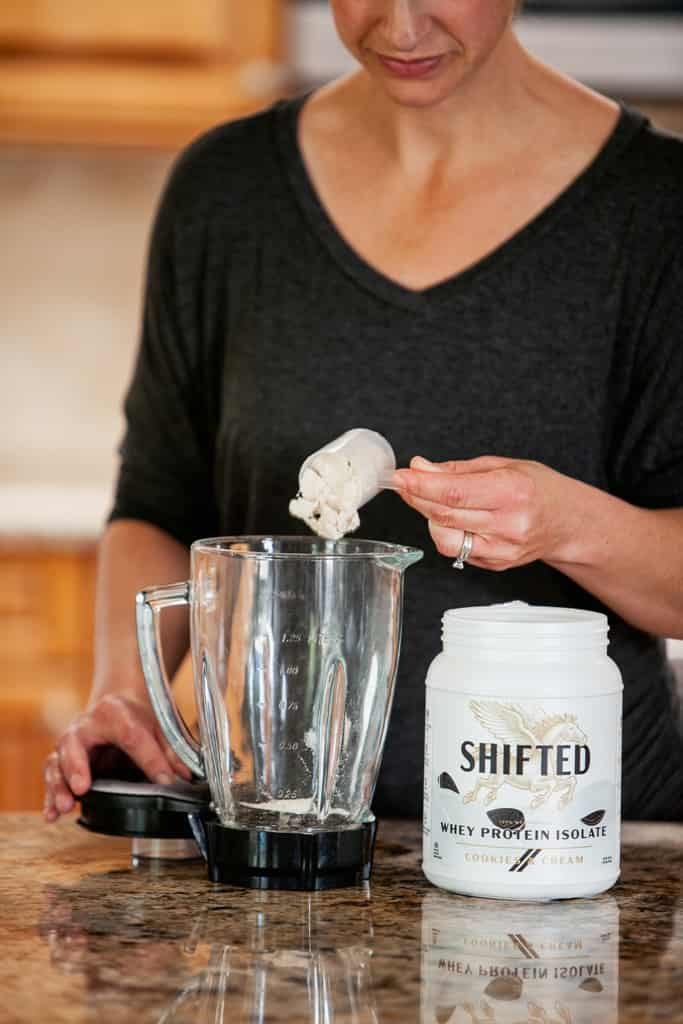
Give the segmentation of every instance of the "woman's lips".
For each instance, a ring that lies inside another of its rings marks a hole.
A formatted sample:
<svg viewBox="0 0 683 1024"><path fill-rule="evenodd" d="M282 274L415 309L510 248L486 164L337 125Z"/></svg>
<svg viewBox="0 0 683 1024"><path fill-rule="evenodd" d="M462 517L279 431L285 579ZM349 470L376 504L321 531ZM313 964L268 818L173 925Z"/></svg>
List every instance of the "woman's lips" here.
<svg viewBox="0 0 683 1024"><path fill-rule="evenodd" d="M434 57L410 60L396 59L377 54L378 59L382 65L394 75L404 78L415 78L424 77L435 71L442 59L441 54Z"/></svg>

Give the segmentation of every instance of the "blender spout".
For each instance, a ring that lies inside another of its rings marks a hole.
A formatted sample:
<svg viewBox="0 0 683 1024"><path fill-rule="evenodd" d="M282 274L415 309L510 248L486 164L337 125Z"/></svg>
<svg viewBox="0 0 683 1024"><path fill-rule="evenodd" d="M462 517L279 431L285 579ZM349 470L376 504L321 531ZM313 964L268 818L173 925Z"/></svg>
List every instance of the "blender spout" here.
<svg viewBox="0 0 683 1024"><path fill-rule="evenodd" d="M378 562L385 567L400 571L402 573L408 568L422 559L424 554L422 550L414 548L396 546L394 550L379 554L377 557Z"/></svg>

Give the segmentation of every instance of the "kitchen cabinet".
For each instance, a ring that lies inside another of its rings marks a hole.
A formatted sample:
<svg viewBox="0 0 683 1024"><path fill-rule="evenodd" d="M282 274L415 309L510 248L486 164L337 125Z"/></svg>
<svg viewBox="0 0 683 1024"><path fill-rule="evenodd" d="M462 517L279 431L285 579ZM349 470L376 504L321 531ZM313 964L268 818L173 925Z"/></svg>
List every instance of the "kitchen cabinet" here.
<svg viewBox="0 0 683 1024"><path fill-rule="evenodd" d="M0 39L5 47L11 47L28 52L49 52L59 48L73 52L146 53L184 54L190 56L206 56L220 52L224 40L228 11L223 0L141 0L135 3L107 0L101 0L95 5L84 0L4 0L0 13Z"/></svg>
<svg viewBox="0 0 683 1024"><path fill-rule="evenodd" d="M43 802L43 764L56 739L87 701L92 682L96 551L95 541L77 543L8 537L0 541L0 811L39 809ZM190 656L182 663L173 681L175 700L189 728L196 732L196 713Z"/></svg>
<svg viewBox="0 0 683 1024"><path fill-rule="evenodd" d="M54 745L54 739L85 702L91 683L95 558L95 544L4 539L0 544L0 810L24 810L42 807L43 797L42 767L45 758Z"/></svg>
<svg viewBox="0 0 683 1024"><path fill-rule="evenodd" d="M24 0L5 0L0 7L0 141L49 143L110 144L176 147L214 123L247 113L274 100L283 86L281 0L143 0Z"/></svg>

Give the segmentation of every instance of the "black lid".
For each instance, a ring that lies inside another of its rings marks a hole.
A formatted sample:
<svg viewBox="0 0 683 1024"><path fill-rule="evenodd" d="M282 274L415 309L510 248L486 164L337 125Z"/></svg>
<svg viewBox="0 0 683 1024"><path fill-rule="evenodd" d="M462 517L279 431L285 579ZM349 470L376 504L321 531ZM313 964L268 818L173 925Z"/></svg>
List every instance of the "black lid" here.
<svg viewBox="0 0 683 1024"><path fill-rule="evenodd" d="M244 830L222 826L216 819L204 821L209 877L211 881L259 889L320 890L355 885L370 879L377 822L374 818L358 828L320 832L280 832L261 830Z"/></svg>
<svg viewBox="0 0 683 1024"><path fill-rule="evenodd" d="M144 782L134 782L112 779L101 779L93 782L91 789L81 797L81 814L77 823L90 831L109 835L165 839L194 839L187 815L209 813L209 791L207 785L180 782L165 786Z"/></svg>

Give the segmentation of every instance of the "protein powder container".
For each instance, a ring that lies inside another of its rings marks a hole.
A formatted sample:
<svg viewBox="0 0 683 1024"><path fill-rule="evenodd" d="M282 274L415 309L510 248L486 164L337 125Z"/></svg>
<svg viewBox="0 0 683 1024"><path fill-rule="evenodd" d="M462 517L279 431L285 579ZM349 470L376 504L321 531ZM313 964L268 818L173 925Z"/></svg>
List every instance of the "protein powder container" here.
<svg viewBox="0 0 683 1024"><path fill-rule="evenodd" d="M620 841L622 677L607 653L608 620L602 614L580 610L534 606L517 603L449 610L443 616L443 649L428 670L425 737L423 871L436 886L469 895L507 899L540 900L591 896L609 889L619 876Z"/></svg>

